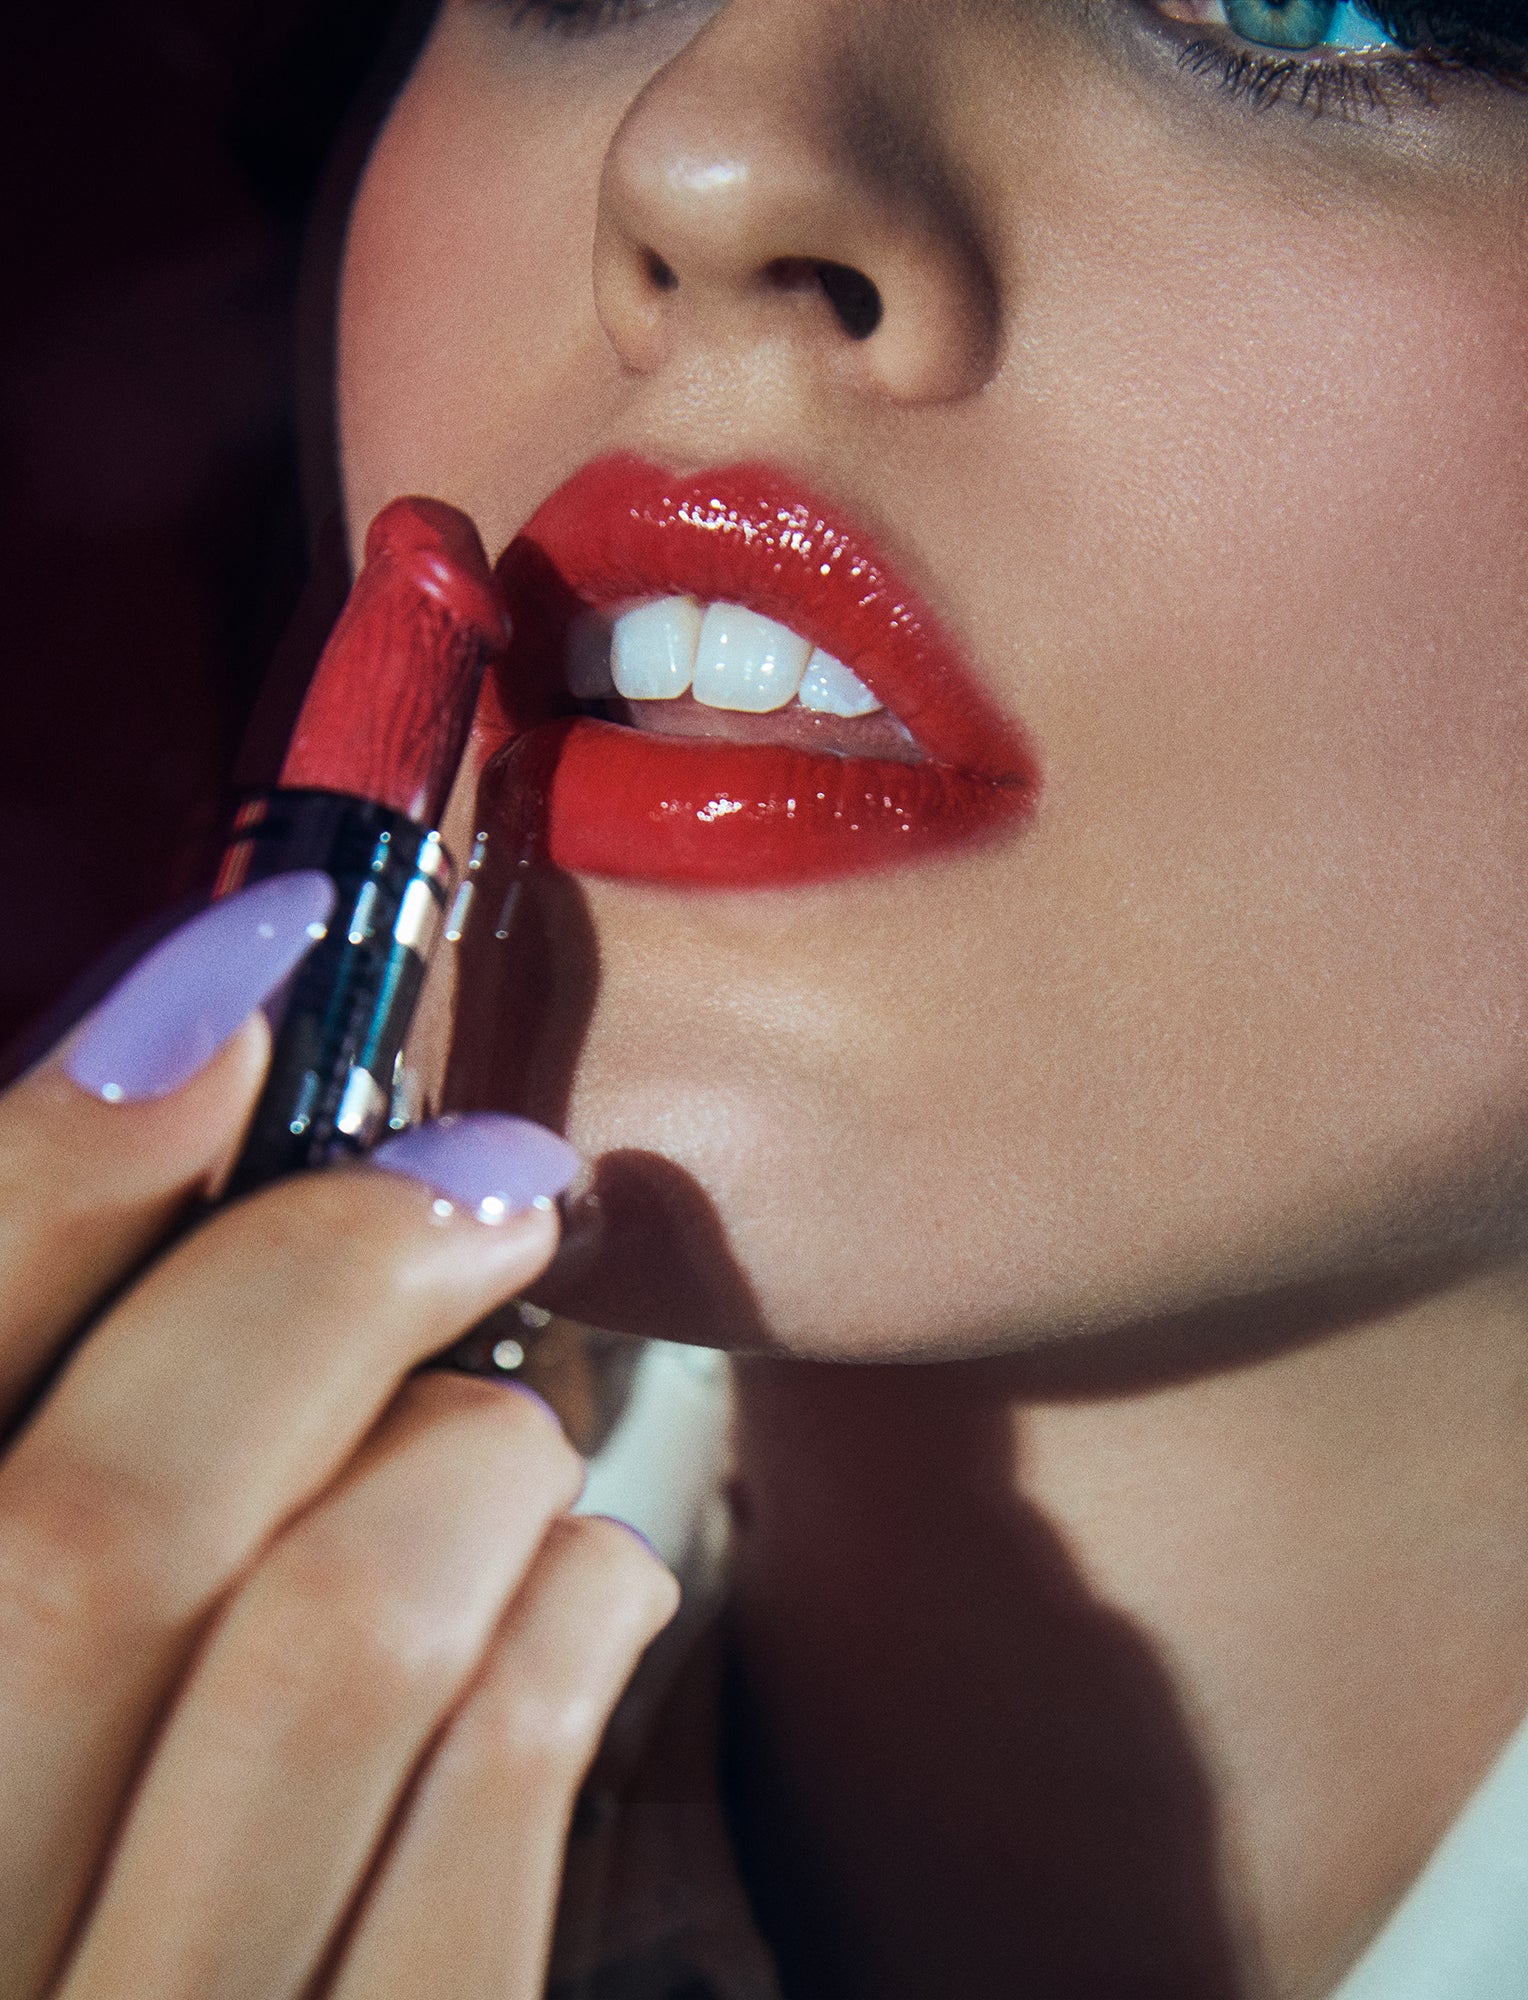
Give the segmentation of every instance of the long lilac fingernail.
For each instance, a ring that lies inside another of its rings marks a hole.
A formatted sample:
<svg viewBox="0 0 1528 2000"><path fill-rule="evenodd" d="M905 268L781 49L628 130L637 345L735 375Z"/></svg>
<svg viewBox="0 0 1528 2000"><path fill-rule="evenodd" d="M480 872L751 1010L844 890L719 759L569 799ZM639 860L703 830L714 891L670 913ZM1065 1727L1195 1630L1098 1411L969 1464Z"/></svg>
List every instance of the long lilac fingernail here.
<svg viewBox="0 0 1528 2000"><path fill-rule="evenodd" d="M583 1164L577 1152L555 1133L528 1120L494 1113L448 1114L385 1143L372 1156L373 1165L420 1180L446 1202L471 1210L480 1220L492 1223L534 1207L547 1205L570 1185Z"/></svg>
<svg viewBox="0 0 1528 2000"><path fill-rule="evenodd" d="M283 984L325 929L337 896L331 877L319 871L301 871L267 879L211 905L158 944L123 977L91 1015L62 1058L63 1071L79 1086L112 1103L164 1097L178 1089L210 1061L254 1010Z"/></svg>

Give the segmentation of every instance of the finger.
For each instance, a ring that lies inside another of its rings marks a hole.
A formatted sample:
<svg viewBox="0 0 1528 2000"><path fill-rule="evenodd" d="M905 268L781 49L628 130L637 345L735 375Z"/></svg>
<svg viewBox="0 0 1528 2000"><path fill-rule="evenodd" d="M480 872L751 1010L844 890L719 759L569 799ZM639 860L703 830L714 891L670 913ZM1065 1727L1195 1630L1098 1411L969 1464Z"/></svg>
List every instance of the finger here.
<svg viewBox="0 0 1528 2000"><path fill-rule="evenodd" d="M377 1849L416 1762L474 1672L551 1521L577 1497L583 1467L548 1410L526 1393L439 1373L411 1382L346 1480L285 1534L224 1612L174 1712L126 1822L105 1886L59 2000L281 2000L306 1990Z"/></svg>
<svg viewBox="0 0 1528 2000"><path fill-rule="evenodd" d="M335 891L326 876L310 872L275 878L212 906L156 946L114 989L59 1053L0 1098L0 1419L10 1412L57 1346L138 1263L233 1145L247 1116L268 1057L269 1038L258 1006L289 976L329 914Z"/></svg>
<svg viewBox="0 0 1528 2000"><path fill-rule="evenodd" d="M545 1184L550 1149L566 1163L577 1158L554 1136L514 1120L494 1119L393 1142L383 1153L429 1172L431 1183L368 1167L298 1177L223 1212L161 1260L100 1324L0 1468L0 1741L0 1823L27 1823L25 1850L0 1851L0 1966L46 1964L93 1869L144 1738L207 1612L286 1519L328 1484L381 1413L408 1369L532 1280L550 1258L558 1233L550 1202L487 1227L438 1190L475 1201L494 1187L522 1200L527 1156Z"/></svg>
<svg viewBox="0 0 1528 2000"><path fill-rule="evenodd" d="M413 2000L425 1992L454 2000L539 2000L544 1984L567 1832L576 1795L616 1703L646 1647L678 1609L678 1585L656 1557L619 1523L567 1516L555 1524L523 1589L512 1603L484 1676L433 1752L357 1923L334 1987L333 2000Z"/></svg>

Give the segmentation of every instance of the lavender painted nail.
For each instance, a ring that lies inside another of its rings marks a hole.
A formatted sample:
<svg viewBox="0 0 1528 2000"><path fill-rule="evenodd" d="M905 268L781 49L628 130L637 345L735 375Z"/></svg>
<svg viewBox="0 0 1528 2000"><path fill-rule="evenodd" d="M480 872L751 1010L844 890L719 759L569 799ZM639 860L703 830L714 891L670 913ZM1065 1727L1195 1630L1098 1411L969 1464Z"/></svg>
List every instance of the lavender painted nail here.
<svg viewBox="0 0 1528 2000"><path fill-rule="evenodd" d="M421 1181L443 1199L474 1212L480 1220L494 1222L549 1201L566 1189L580 1170L580 1156L562 1138L532 1121L491 1113L448 1114L385 1143L372 1157L374 1165Z"/></svg>
<svg viewBox="0 0 1528 2000"><path fill-rule="evenodd" d="M62 1058L62 1067L76 1084L111 1103L159 1098L174 1092L205 1066L250 1015L284 983L326 927L337 893L329 876L317 871L301 871L267 879L211 905L162 941L122 978L88 1019Z"/></svg>

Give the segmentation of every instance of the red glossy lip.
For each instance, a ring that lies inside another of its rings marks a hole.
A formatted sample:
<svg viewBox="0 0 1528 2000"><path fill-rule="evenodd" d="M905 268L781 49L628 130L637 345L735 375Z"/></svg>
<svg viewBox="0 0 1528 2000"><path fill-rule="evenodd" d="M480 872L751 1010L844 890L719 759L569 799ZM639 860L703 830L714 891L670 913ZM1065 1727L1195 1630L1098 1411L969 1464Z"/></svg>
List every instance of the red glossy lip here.
<svg viewBox="0 0 1528 2000"><path fill-rule="evenodd" d="M680 477L630 457L611 457L586 467L546 502L501 559L498 574L516 629L510 654L480 719L490 745L513 739L493 790L520 779L537 791L546 856L567 870L636 879L731 886L819 880L895 865L1010 828L1034 811L1039 771L1022 733L995 708L930 612L848 521L768 468L745 465ZM921 763L821 754L793 747L663 735L588 718L571 720L562 678L569 624L584 608L605 609L637 598L688 594L700 600L738 602L793 628L847 663L912 734L925 756Z"/></svg>

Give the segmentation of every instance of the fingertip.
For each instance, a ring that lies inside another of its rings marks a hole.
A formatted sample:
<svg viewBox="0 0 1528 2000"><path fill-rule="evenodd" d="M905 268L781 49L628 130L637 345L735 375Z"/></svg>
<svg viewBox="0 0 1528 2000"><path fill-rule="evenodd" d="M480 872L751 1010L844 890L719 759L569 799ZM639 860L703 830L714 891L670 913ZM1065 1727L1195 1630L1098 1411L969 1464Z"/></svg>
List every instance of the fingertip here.
<svg viewBox="0 0 1528 2000"><path fill-rule="evenodd" d="M162 1097L117 1103L77 1083L65 1060L67 1045L42 1059L8 1094L0 1154L18 1172L44 1175L56 1200L68 1203L72 1194L90 1206L108 1197L114 1207L172 1192L179 1186L207 1188L217 1183L232 1160L269 1062L271 1031L259 1012L240 1023L206 1065L178 1090Z"/></svg>
<svg viewBox="0 0 1528 2000"><path fill-rule="evenodd" d="M575 1517L584 1528L609 1538L607 1545L617 1553L625 1591L640 1614L645 1644L669 1624L679 1609L682 1592L677 1576L654 1544L640 1528L618 1516L601 1513L585 1513Z"/></svg>
<svg viewBox="0 0 1528 2000"><path fill-rule="evenodd" d="M594 1512L583 1517L590 1521L604 1523L622 1532L631 1538L655 1561L662 1564L663 1559L655 1544L640 1528L616 1515L599 1512Z"/></svg>
<svg viewBox="0 0 1528 2000"><path fill-rule="evenodd" d="M526 1119L498 1113L447 1113L384 1143L372 1157L376 1168L410 1177L430 1188L438 1199L466 1209L483 1223L497 1224L530 1212L552 1214L556 1200L576 1178L583 1165L577 1152L555 1132Z"/></svg>
<svg viewBox="0 0 1528 2000"><path fill-rule="evenodd" d="M79 1088L113 1106L175 1095L216 1058L242 1026L280 989L325 932L335 899L334 882L322 871L304 870L265 879L209 905L161 940L122 976L59 1051L59 1064Z"/></svg>

